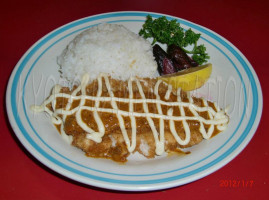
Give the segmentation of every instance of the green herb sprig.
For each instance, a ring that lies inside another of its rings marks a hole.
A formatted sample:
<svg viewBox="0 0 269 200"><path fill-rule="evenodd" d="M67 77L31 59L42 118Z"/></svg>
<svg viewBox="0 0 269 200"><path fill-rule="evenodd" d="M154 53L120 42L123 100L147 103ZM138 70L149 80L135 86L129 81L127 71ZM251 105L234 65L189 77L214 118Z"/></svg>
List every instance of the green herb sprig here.
<svg viewBox="0 0 269 200"><path fill-rule="evenodd" d="M157 42L169 45L174 44L180 46L187 54L191 54L192 59L196 61L200 65L206 62L210 57L206 51L206 47L202 44L203 45L197 45L197 42L200 38L201 34L193 32L190 28L186 31L181 27L179 22L175 19L169 20L164 16L153 20L152 16L148 15L144 24L142 28L139 32L139 35L144 37L145 39L149 38L153 38L152 44L155 44ZM192 45L192 50L188 50L185 48Z"/></svg>

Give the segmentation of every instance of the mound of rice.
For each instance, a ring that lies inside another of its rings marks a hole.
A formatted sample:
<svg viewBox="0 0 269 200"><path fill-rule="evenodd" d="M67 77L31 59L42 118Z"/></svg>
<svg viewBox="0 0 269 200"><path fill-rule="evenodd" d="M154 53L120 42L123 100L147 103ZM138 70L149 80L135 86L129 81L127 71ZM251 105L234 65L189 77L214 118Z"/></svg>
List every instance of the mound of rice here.
<svg viewBox="0 0 269 200"><path fill-rule="evenodd" d="M84 31L74 38L58 58L58 63L60 66L60 70L62 77L73 83L81 78L83 74L88 73L91 80L96 79L100 73L106 73L110 74L112 78L123 80L126 80L132 76L145 77L150 77L152 78L157 76L157 65L153 56L151 44L146 40L121 25L111 24L101 24Z"/></svg>

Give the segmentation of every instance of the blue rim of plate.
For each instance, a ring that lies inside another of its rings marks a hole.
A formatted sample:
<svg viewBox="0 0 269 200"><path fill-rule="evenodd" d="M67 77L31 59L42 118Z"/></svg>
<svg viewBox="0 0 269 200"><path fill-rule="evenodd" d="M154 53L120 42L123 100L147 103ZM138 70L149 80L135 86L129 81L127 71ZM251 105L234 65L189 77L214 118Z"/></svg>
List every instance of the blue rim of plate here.
<svg viewBox="0 0 269 200"><path fill-rule="evenodd" d="M220 156L216 159L196 169L186 173L164 178L145 180L124 180L108 178L103 177L84 172L69 166L52 157L39 146L33 140L24 127L18 114L16 97L19 78L24 68L33 55L44 45L58 35L74 27L97 20L106 19L106 22L109 18L118 17L129 17L127 16L136 17L145 17L149 14L155 18L163 16L163 14L152 13L148 12L117 12L113 13L107 13L81 19L70 23L47 35L39 41L23 59L18 67L13 79L11 87L11 97L10 95L11 103L12 113L18 127L23 136L32 146L32 147L48 160L58 166L70 172L87 178L110 183L135 185L140 184L152 184L163 183L182 179L204 171L222 161L233 153L240 145L244 141L252 127L257 117L259 96L255 79L248 65L240 54L229 44L217 35L200 26L176 17L165 15L169 20L175 19L182 24L195 29L207 35L217 41L232 53L242 66L249 79L251 85L253 101L250 119L242 134L232 146ZM32 125L26 112L26 108L24 100L24 96L25 86L30 73L37 62L48 49L67 36L88 27L83 28L75 31L57 40L43 51L34 62L28 72L23 85L22 99L23 103L24 114L31 128L38 138L50 149L58 155L70 162L79 166L96 172L100 172L106 174L121 176L130 176L141 177L165 174L177 171L182 170L183 168L165 172L153 174L119 174L102 171L84 166L69 159L60 154L42 140ZM214 44L204 38L204 39L220 51L231 63L237 72L243 86L244 96L244 107L240 122L231 137L217 150L206 157L188 166L185 166L184 169L189 167L197 164L208 158L216 153L226 145L232 138L241 125L246 109L247 98L245 84L240 73L235 64L221 49ZM141 20L115 20L107 22L109 23L143 21Z"/></svg>

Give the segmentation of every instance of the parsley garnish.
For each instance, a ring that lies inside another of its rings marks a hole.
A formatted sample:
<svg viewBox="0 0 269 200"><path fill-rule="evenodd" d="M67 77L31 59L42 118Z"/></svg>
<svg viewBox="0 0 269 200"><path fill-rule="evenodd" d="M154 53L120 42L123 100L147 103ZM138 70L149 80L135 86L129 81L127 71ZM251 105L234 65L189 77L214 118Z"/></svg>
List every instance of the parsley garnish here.
<svg viewBox="0 0 269 200"><path fill-rule="evenodd" d="M200 65L206 62L210 58L206 51L206 47L203 45L197 45L197 41L199 40L201 34L196 33L189 29L186 32L175 19L169 21L165 16L152 20L152 16L148 15L142 29L139 31L139 35L144 37L145 39L149 38L153 38L152 46L157 42L169 45L174 44L181 47L185 52L191 56L193 60L197 62ZM192 45L192 50L188 50L185 48Z"/></svg>

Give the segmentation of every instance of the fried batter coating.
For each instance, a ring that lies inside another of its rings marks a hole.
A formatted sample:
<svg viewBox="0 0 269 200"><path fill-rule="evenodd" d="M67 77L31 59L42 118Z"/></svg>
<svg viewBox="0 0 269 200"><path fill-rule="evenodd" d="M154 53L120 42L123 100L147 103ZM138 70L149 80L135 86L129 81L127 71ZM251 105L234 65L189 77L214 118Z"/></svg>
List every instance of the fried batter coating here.
<svg viewBox="0 0 269 200"><path fill-rule="evenodd" d="M125 162L130 154L126 144L121 130L119 124L119 119L115 113L99 112L98 113L105 127L105 132L100 143L87 139L87 133L78 125L75 114L67 116L64 123L64 130L67 135L73 135L73 140L72 144L85 152L88 157L108 158L120 162ZM156 155L156 145L152 130L149 123L145 117L135 117L136 125L136 146L133 152L138 152L148 158L154 158ZM169 125L169 120L164 120L165 152L175 152L180 148L190 147L199 143L203 140L203 137L199 130L200 124L198 121L192 120L187 120L190 129L191 135L189 143L185 145L180 145L172 134ZM114 97L129 98L128 82L113 79L109 79ZM156 79L141 79L140 81L144 94L147 99L155 99L154 88L157 81ZM168 102L173 102L177 101L177 95L175 90L172 90L168 99L164 97L167 93L168 87L163 81L159 86L158 93L160 100ZM93 130L98 131L98 126L94 118L93 111L83 110L81 116L84 122ZM86 90L87 95L92 96L97 96L98 86L97 79L91 83L87 85ZM124 116L123 118L126 131L131 142L132 142L132 127L130 117ZM186 135L181 121L176 121L175 123L176 131L181 139L185 139ZM133 99L141 99L142 97L136 83L132 81L133 95ZM58 97L56 103L56 108L65 108L67 102L65 98ZM142 103L137 103L133 105L134 112L142 113L145 112ZM129 103L117 102L118 110L129 111ZM147 104L149 112L158 114L157 104L153 103L149 103ZM182 102L189 102L188 93L181 92L180 97ZM111 102L100 102L99 107L102 108L112 108ZM198 98L193 98L194 104L203 108L203 100ZM154 117L153 121L157 131L160 131L160 119ZM179 107L173 107L173 116L181 116L181 112ZM170 107L165 105L161 105L162 113L166 116ZM106 87L102 87L102 97L109 97L109 92ZM193 113L185 106L184 111L186 116L193 116ZM199 112L199 115L208 120L210 115L206 112ZM90 100L86 100L85 105L95 107L95 102ZM76 108L79 104L80 100L73 101L72 108ZM62 88L61 92L69 94L72 92L67 88ZM214 104L208 101L208 106L216 110ZM103 79L101 84L105 85L105 81ZM206 131L210 126L205 125ZM215 135L218 131L215 126Z"/></svg>

